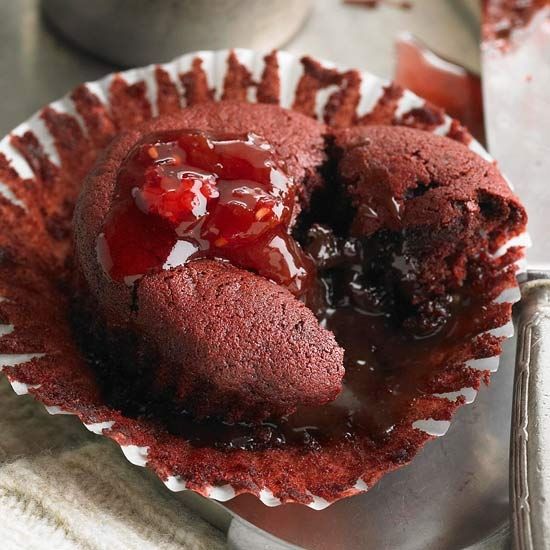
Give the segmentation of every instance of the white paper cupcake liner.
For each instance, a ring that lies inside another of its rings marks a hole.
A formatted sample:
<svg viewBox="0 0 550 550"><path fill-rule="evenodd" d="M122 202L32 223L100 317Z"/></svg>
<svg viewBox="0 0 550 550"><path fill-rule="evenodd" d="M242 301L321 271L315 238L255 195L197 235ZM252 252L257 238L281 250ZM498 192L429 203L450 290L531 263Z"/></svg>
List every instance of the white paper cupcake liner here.
<svg viewBox="0 0 550 550"><path fill-rule="evenodd" d="M169 74L180 95L185 95L178 75L190 70L194 59L199 58L208 81L208 87L214 90L214 98L219 99L223 93L229 50L193 52L182 56L169 63L159 66ZM304 66L297 57L284 52L278 52L280 87L280 105L289 108L293 106L297 86L304 73ZM373 112L389 83L367 72L360 71L360 96L356 110L357 116L361 117ZM11 134L21 136L30 130L34 133L50 159L55 165L60 166L60 160L54 139L39 112L14 129ZM14 391L20 395L36 389L37 385L19 380L10 373L10 368L41 356L31 349L25 354L0 354L0 368L6 373ZM153 107L152 116L157 114L157 99L158 89L155 77L155 64L145 67L126 71L119 74L129 85L144 81L146 86L146 96ZM9 135L0 142L0 152L4 154L20 177L24 179L33 177L33 171L25 159L11 144ZM240 63L249 69L254 81L258 82L265 67L264 54L238 48L235 53ZM435 437L445 435L450 425L450 421L428 418L415 421L413 427ZM220 501L225 501L244 491L227 484L194 489L204 495ZM424 106L426 102L411 92L405 91L397 103L393 116L398 120L412 109ZM148 461L148 447L130 444L121 444L122 452L133 465L145 466ZM103 104L108 105L109 89L115 75L111 74L101 79L85 85ZM84 130L85 124L69 95L49 105L57 112L70 114L76 118ZM327 86L316 93L315 114L321 119L331 95L338 90L338 86ZM462 396L467 404L473 402L477 393L476 388L467 387L435 395L453 401ZM473 369L494 372L498 369L499 356L471 360L466 365ZM86 428L98 435L112 430L116 420L103 420L99 422L85 423ZM180 491L188 488L186 480L177 475L167 475L163 481L172 491ZM275 496L269 487L261 488L257 494L261 501L269 507L281 504L281 499ZM519 300L520 294L517 285L505 289L497 299L497 303L513 303ZM494 256L500 256L511 246L529 246L529 235L525 234L508 241ZM359 479L342 493L341 497L365 491L369 488L363 479ZM514 330L510 322L487 332L497 337L510 337ZM447 135L451 129L452 119L445 115L442 122L430 130L437 134ZM322 497L310 493L311 499L307 505L315 509L321 509L332 503ZM479 143L472 139L468 145L470 149L489 161L491 157ZM49 414L75 414L59 405L46 405ZM13 201L19 201L9 187L0 181L0 192ZM18 327L11 324L0 325L0 337L13 333ZM251 103L256 101L257 88L252 86L247 89L247 98ZM323 66L345 72L346 68L322 61Z"/></svg>

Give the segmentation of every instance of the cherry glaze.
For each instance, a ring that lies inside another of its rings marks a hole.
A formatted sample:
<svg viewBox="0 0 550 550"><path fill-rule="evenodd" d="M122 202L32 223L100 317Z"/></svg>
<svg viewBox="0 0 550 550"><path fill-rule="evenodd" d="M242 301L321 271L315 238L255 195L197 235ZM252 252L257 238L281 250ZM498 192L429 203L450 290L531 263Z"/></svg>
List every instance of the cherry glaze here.
<svg viewBox="0 0 550 550"><path fill-rule="evenodd" d="M316 274L313 263L288 233L295 206L295 187L269 145L253 134L242 136L215 136L196 131L185 130L150 135L142 139L129 154L118 175L115 199L97 246L99 260L105 271L113 280L130 284L148 271L175 267L198 258L214 258L227 260L239 267L251 270L284 286L299 297L304 293Z"/></svg>

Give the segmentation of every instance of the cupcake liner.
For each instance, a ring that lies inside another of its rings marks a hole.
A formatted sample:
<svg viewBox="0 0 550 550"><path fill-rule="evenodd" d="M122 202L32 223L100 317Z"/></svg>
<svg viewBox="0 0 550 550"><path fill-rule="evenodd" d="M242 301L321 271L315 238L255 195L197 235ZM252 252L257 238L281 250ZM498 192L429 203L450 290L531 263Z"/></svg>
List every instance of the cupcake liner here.
<svg viewBox="0 0 550 550"><path fill-rule="evenodd" d="M224 98L277 103L337 126L365 123L409 125L459 140L485 159L492 159L459 123L411 92L366 72L347 69L309 58L301 60L283 51L266 55L248 50L193 52L166 64L129 70L83 85L26 120L0 142L0 210L4 219L0 237L0 366L17 394L31 393L53 414L76 414L90 431L115 440L131 463L152 468L172 491L189 489L223 502L241 493L255 493L268 507L295 501L320 510L338 499L368 490L383 475L409 462L428 440L445 434L457 407L473 401L481 384L498 368L500 343L512 334L511 307L520 297L514 273L522 269L523 249L530 241L526 234L515 237L495 253L494 260L502 263L501 272L488 296L488 312L458 365L440 365L447 376L429 381L430 389L396 426L388 443L372 452L342 449L302 454L288 450L240 451L225 454L213 449L195 449L183 438L172 434L153 420L127 417L104 401L94 373L74 342L68 317L69 305L64 289L70 246L70 216L81 180L96 156L118 130L188 104Z"/></svg>

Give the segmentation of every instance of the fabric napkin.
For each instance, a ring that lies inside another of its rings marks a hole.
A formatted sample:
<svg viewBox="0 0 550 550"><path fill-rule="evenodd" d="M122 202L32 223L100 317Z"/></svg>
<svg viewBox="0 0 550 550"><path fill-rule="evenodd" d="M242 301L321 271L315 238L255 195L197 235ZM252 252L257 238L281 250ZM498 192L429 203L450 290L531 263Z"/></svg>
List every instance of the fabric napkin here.
<svg viewBox="0 0 550 550"><path fill-rule="evenodd" d="M0 385L0 544L3 550L82 549L203 549L213 550L225 548L224 538L221 532L196 515L150 473L128 463L117 446L112 442L88 432L75 417L59 415L52 416L29 396L16 396L6 380L1 376Z"/></svg>

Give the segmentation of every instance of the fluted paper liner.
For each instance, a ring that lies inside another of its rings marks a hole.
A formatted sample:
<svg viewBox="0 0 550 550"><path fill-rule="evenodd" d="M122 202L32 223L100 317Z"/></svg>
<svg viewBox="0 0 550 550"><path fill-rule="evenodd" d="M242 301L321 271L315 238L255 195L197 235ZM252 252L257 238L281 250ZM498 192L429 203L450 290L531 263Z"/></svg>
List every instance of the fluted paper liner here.
<svg viewBox="0 0 550 550"><path fill-rule="evenodd" d="M223 98L275 103L323 120L336 127L360 123L403 124L458 139L487 160L489 156L460 124L414 94L366 72L345 69L279 52L267 56L250 50L192 52L164 65L129 70L83 85L28 119L0 142L0 297L0 365L17 394L31 393L53 414L76 414L89 430L115 440L131 463L152 468L172 491L189 489L222 502L244 492L256 494L267 506L298 501L318 510L343 497L366 491L383 475L409 462L427 441L446 432L456 408L475 399L478 388L498 366L501 341L512 334L511 304L520 298L514 273L528 239L525 234L514 239L496 253L511 267L497 281L489 299L493 312L470 347L467 360L449 370L441 365L447 376L435 376L429 385L431 392L422 397L394 428L390 439L374 450L346 448L300 452L290 449L224 452L211 448L199 449L150 420L128 418L104 402L92 368L83 357L70 332L68 285L70 269L70 219L81 181L96 157L118 130L189 104Z"/></svg>

